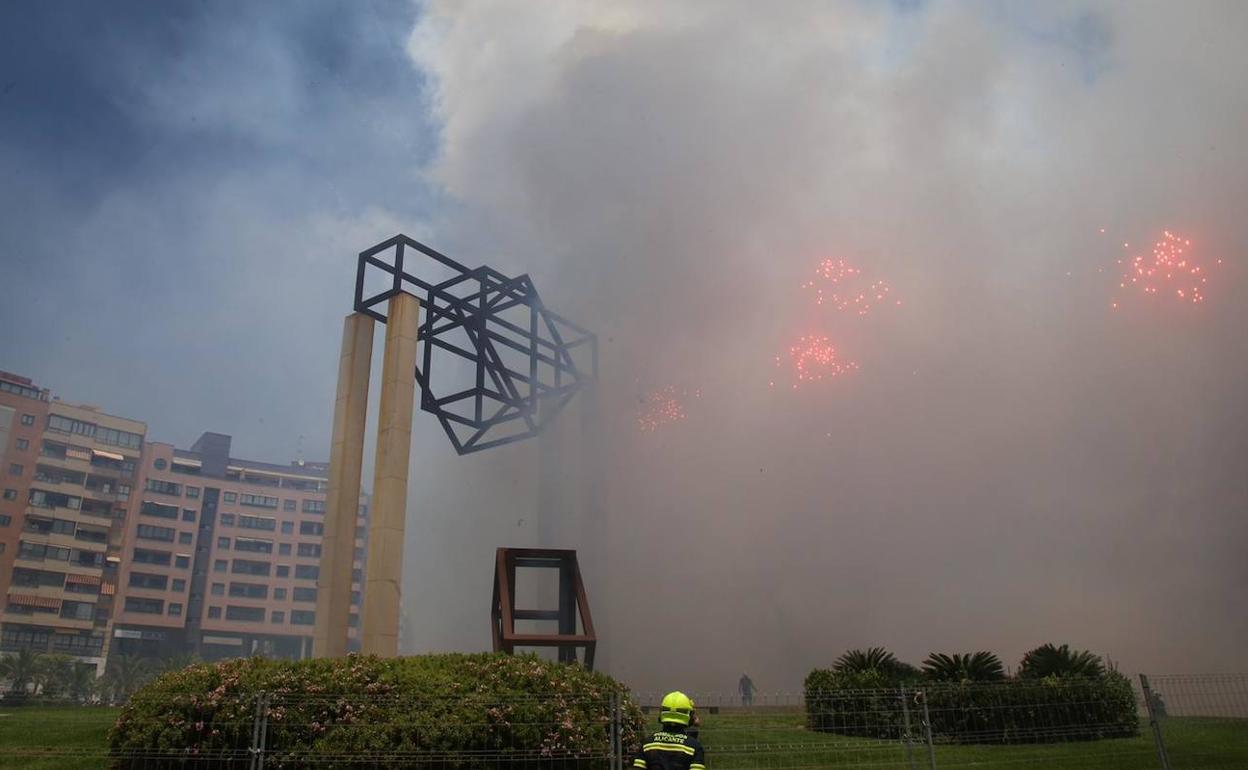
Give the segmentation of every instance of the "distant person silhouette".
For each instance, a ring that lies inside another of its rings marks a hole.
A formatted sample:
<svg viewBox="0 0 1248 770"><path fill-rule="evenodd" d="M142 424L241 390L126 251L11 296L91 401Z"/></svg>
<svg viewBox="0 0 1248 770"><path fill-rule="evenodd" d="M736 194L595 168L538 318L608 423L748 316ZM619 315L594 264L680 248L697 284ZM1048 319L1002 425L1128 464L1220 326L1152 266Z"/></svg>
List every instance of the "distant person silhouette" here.
<svg viewBox="0 0 1248 770"><path fill-rule="evenodd" d="M752 705L755 688L754 684L747 673L743 673L738 683L738 687L742 701L742 705L747 707Z"/></svg>

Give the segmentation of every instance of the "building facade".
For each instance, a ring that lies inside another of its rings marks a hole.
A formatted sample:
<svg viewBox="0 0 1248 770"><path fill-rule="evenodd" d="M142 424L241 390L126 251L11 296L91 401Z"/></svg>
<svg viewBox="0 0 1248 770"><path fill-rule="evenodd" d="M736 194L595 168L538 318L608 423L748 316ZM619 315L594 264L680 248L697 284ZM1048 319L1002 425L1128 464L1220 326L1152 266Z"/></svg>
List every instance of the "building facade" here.
<svg viewBox="0 0 1248 770"><path fill-rule="evenodd" d="M69 654L102 670L110 652L158 658L191 654L207 659L256 655L302 659L310 654L319 576L328 466L321 463L272 464L230 457L231 436L207 432L187 450L148 440L144 423L57 400L25 378L0 373L0 651L30 650ZM357 649L368 505L363 499L357 522L349 638Z"/></svg>

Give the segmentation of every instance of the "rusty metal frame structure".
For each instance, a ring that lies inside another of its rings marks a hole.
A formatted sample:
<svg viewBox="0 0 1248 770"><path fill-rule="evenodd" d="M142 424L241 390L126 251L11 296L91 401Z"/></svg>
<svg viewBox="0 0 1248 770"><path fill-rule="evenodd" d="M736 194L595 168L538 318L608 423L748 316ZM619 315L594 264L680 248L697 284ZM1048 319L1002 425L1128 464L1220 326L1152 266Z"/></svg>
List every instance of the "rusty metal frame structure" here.
<svg viewBox="0 0 1248 770"><path fill-rule="evenodd" d="M491 621L494 651L513 654L516 647L553 647L558 649L560 662L577 662L577 648L585 648L583 666L592 671L597 640L575 550L534 548L497 548L496 555ZM559 575L559 608L554 610L520 609L515 606L516 572L518 568L558 569ZM515 631L516 620L554 621L558 623L558 634L522 634ZM581 632L577 633L577 617L579 613Z"/></svg>
<svg viewBox="0 0 1248 770"><path fill-rule="evenodd" d="M469 268L401 233L359 253L353 309L385 324L386 301L403 291L415 295L425 307L417 338L424 349L414 374L421 390L421 410L435 414L458 454L465 454L537 436L590 378L597 378L597 338L594 334L546 308L528 274L510 277L488 266ZM445 395L434 394L430 383L436 349L476 368L473 385ZM387 288L370 296L364 295L367 279L380 272ZM451 276L434 281L433 273ZM466 338L467 347L452 340Z"/></svg>

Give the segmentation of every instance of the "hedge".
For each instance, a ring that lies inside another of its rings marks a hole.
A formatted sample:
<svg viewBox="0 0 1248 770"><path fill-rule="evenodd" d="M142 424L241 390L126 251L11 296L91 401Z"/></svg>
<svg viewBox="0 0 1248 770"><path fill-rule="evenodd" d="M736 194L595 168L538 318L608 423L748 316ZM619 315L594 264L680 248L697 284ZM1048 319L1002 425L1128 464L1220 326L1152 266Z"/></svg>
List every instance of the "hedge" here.
<svg viewBox="0 0 1248 770"><path fill-rule="evenodd" d="M385 659L367 655L293 662L254 658L196 665L161 676L132 696L108 737L113 768L180 767L184 757L196 767L247 767L260 695L268 697L266 767L355 767L365 757L390 758L405 767L474 768L585 767L597 764L610 750L611 703L621 704L623 745L627 747L639 741L644 719L624 687L606 675L527 656L445 654Z"/></svg>
<svg viewBox="0 0 1248 770"><path fill-rule="evenodd" d="M1111 671L1098 678L1047 678L1036 680L1013 679L989 683L910 683L905 686L912 735L922 736L923 703L925 699L934 739L963 743L1034 743L1136 736L1139 730L1136 700L1130 682L1119 673ZM805 697L808 728L816 731L884 739L902 739L905 721L900 684L877 671L842 674L817 668L805 680Z"/></svg>

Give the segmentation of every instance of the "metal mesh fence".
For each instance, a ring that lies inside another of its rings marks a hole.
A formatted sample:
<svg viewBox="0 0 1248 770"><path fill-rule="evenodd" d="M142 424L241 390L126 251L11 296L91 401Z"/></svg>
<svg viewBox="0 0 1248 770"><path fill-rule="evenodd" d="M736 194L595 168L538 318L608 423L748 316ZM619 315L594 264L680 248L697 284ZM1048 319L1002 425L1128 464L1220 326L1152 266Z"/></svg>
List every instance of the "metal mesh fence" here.
<svg viewBox="0 0 1248 770"><path fill-rule="evenodd" d="M693 694L701 722L696 728L711 770L842 768L917 770L940 768L1048 768L1197 770L1248 769L1248 676L1141 676L1141 687L1126 691L1127 703L1107 702L1092 690L1041 684L928 686L824 693L758 693L746 704L738 695ZM106 768L418 768L432 770L623 770L640 744L634 709L613 696L593 699L561 692L477 700L464 710L464 695L350 695L272 692L233 698L213 693L179 696L185 702L132 703L119 728L126 741L108 741L121 709L36 699L18 707L0 703L0 768ZM643 709L646 730L657 729L659 693L633 692L632 701Z"/></svg>

